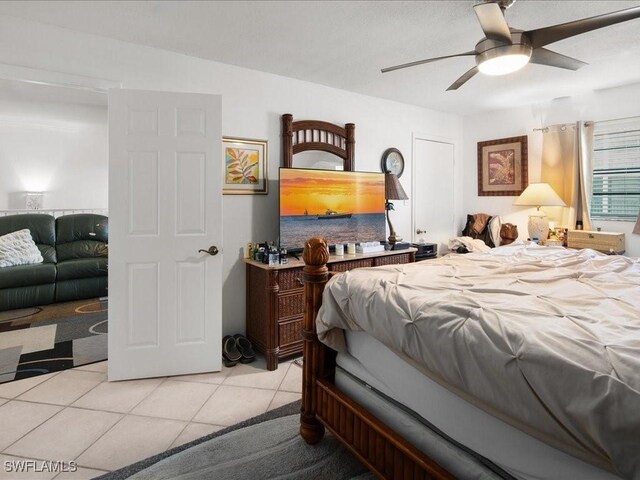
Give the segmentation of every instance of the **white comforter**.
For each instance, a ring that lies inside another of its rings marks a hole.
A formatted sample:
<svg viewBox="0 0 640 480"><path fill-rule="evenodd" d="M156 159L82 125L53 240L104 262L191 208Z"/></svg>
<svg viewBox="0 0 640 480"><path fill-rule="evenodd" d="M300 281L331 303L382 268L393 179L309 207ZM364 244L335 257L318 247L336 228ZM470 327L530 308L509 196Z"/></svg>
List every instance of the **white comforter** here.
<svg viewBox="0 0 640 480"><path fill-rule="evenodd" d="M335 277L327 284L317 322L320 339L337 350L345 351L343 329L364 330L432 377L482 408L557 447L627 478L640 479L640 260L627 257L603 255L590 250L581 251L517 245L497 248L488 253L449 256L421 263L355 270Z"/></svg>

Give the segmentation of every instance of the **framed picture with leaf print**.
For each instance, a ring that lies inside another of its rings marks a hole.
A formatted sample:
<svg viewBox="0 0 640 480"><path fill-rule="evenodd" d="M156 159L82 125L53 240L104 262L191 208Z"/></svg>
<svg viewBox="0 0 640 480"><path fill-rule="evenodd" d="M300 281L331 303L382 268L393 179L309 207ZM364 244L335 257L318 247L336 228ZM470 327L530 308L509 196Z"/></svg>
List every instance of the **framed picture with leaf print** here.
<svg viewBox="0 0 640 480"><path fill-rule="evenodd" d="M478 167L478 196L519 196L528 184L528 153L527 136L520 136L480 142L477 143Z"/></svg>
<svg viewBox="0 0 640 480"><path fill-rule="evenodd" d="M267 157L267 140L248 139L229 137L223 137L223 194L268 194Z"/></svg>

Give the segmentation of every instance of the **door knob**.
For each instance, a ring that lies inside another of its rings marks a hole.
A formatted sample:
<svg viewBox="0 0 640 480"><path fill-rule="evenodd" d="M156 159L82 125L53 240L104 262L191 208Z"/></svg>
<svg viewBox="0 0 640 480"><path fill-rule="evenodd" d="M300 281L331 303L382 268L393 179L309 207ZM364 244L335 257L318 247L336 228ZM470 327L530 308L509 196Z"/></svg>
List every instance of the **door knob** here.
<svg viewBox="0 0 640 480"><path fill-rule="evenodd" d="M218 254L219 252L218 248L214 245L211 245L208 250L200 249L198 252L208 253L209 255L214 256Z"/></svg>

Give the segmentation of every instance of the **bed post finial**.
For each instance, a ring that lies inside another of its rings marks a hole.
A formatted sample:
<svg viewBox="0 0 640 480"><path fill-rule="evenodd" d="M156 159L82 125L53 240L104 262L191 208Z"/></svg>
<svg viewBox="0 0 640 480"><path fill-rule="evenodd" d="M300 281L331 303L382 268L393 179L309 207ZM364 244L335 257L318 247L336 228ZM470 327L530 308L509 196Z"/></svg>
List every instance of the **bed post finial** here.
<svg viewBox="0 0 640 480"><path fill-rule="evenodd" d="M316 380L320 375L323 362L322 347L317 338L315 321L321 303L324 287L328 279L328 272L327 263L329 259L329 253L326 241L320 238L314 237L306 242L303 252L303 259L305 263L303 270L305 297L305 309L302 333L303 339L303 382L300 433L304 440L309 444L314 444L321 440L324 434L324 427L316 417Z"/></svg>
<svg viewBox="0 0 640 480"><path fill-rule="evenodd" d="M305 243L303 251L303 258L305 265L319 267L325 266L329 259L329 253L326 241L324 239L317 237L313 237Z"/></svg>

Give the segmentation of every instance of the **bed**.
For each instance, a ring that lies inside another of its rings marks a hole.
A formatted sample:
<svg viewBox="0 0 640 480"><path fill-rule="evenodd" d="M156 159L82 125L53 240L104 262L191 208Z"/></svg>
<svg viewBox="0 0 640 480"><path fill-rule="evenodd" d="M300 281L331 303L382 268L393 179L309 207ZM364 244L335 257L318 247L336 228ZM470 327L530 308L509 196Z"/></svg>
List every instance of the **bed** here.
<svg viewBox="0 0 640 480"><path fill-rule="evenodd" d="M640 261L628 257L606 256L593 251L516 245L494 249L488 254L455 255L416 264L357 270L328 278L326 245L319 239L311 239L305 248L305 294L303 398L300 433L308 443L319 442L326 428L377 475L384 478L569 478L592 479L640 478Z"/></svg>

